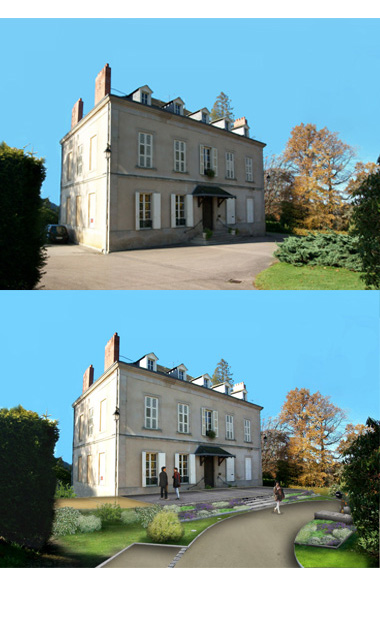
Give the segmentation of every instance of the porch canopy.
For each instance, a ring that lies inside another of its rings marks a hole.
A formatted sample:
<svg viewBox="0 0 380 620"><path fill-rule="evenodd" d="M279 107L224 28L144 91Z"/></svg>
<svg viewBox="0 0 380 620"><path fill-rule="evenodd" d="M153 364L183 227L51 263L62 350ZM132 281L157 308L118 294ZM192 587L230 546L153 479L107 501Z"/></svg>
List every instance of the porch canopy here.
<svg viewBox="0 0 380 620"><path fill-rule="evenodd" d="M218 467L224 459L229 458L236 458L236 456L219 447L215 446L204 445L200 445L197 449L194 454L200 457L200 464L203 466L204 458L208 456L213 456L211 457L218 456Z"/></svg>
<svg viewBox="0 0 380 620"><path fill-rule="evenodd" d="M195 187L191 195L198 197L198 206L201 206L204 198L209 197L216 197L218 202L218 208L225 199L237 197L224 190L218 186L203 185L199 185Z"/></svg>

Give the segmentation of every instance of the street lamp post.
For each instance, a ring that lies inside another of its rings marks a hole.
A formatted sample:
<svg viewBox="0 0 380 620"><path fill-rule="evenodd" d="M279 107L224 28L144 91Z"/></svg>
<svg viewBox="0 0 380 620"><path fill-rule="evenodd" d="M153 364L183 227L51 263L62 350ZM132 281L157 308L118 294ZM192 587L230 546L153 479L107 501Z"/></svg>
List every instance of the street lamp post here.
<svg viewBox="0 0 380 620"><path fill-rule="evenodd" d="M111 147L108 142L105 151L104 151L107 163L106 180L106 229L105 250L105 254L109 253L110 237L110 233L109 229L110 225L110 165L111 151Z"/></svg>
<svg viewBox="0 0 380 620"><path fill-rule="evenodd" d="M115 422L115 497L117 496L118 490L118 436L118 432L120 413L118 408L116 407L114 414L113 414Z"/></svg>

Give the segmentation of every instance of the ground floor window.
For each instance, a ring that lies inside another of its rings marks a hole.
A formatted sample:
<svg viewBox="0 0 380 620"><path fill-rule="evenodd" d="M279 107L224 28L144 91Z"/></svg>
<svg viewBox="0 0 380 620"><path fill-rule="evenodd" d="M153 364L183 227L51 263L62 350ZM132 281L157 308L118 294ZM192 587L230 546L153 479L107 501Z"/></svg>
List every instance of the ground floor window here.
<svg viewBox="0 0 380 620"><path fill-rule="evenodd" d="M178 467L181 478L181 482L186 483L190 482L189 481L189 455L187 454L179 454L179 467Z"/></svg>
<svg viewBox="0 0 380 620"><path fill-rule="evenodd" d="M145 228L152 228L152 211L151 198L151 194L140 193L139 198L139 211L140 229Z"/></svg>
<svg viewBox="0 0 380 620"><path fill-rule="evenodd" d="M158 483L157 468L157 453L150 453L146 452L146 470L145 468L146 475L146 486L150 486L155 485L156 487Z"/></svg>
<svg viewBox="0 0 380 620"><path fill-rule="evenodd" d="M183 195L176 195L176 225L177 227L182 226L186 226L185 202L185 196Z"/></svg>

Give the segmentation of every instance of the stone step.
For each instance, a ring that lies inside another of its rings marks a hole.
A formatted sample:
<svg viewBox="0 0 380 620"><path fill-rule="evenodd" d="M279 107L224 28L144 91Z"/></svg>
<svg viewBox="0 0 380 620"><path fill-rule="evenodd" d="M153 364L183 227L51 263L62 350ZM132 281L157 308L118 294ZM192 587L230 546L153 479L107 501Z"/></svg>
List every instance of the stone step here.
<svg viewBox="0 0 380 620"><path fill-rule="evenodd" d="M242 240L238 235L232 235L229 233L215 233L208 239L204 239L202 234L198 235L191 239L190 243L196 245L214 245L226 243L231 243L238 242Z"/></svg>

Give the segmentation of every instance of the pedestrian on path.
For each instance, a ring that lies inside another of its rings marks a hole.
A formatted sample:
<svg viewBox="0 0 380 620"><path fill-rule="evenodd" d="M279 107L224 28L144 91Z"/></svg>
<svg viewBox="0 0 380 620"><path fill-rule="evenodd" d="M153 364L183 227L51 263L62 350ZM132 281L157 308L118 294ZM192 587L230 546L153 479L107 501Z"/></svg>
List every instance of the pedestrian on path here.
<svg viewBox="0 0 380 620"><path fill-rule="evenodd" d="M174 473L172 477L173 479L173 486L175 490L177 496L176 499L180 500L179 489L180 485L181 487L181 481L180 474L177 467L174 467Z"/></svg>
<svg viewBox="0 0 380 620"><path fill-rule="evenodd" d="M164 493L165 491L165 499L169 498L168 497L168 477L166 472L166 468L167 467L163 466L160 473L159 478L159 484L161 491L161 499L163 499L164 497Z"/></svg>
<svg viewBox="0 0 380 620"><path fill-rule="evenodd" d="M276 503L276 508L275 506L274 511L275 513L277 509L278 514L281 514L280 509L280 504L283 499L284 499L285 495L281 486L279 482L276 481L275 486L273 490Z"/></svg>

